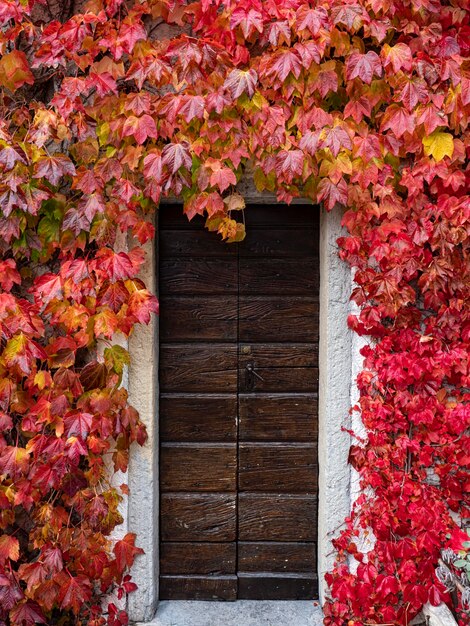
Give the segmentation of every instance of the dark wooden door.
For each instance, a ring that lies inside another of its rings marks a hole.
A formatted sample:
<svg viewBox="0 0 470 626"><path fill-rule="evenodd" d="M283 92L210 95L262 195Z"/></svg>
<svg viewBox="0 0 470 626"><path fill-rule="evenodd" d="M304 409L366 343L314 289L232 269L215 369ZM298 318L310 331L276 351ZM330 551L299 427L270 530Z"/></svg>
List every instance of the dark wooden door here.
<svg viewBox="0 0 470 626"><path fill-rule="evenodd" d="M286 207L277 205L266 207L249 206L245 211L247 238L240 244L225 244L204 229L203 219L188 222L180 207L164 206L159 216L160 366L160 538L160 598L165 599L309 599L317 597L316 553L317 531L317 440L319 240L318 209L310 206Z"/></svg>

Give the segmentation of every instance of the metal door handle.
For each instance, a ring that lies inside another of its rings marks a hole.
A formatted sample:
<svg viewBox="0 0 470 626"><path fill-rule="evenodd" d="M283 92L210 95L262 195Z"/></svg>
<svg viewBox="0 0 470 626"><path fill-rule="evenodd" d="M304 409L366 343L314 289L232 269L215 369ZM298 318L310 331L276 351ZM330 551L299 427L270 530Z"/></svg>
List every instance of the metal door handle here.
<svg viewBox="0 0 470 626"><path fill-rule="evenodd" d="M251 374L259 379L259 380L264 381L264 378L259 374L256 371L253 364L252 363L248 363L246 366L246 370Z"/></svg>

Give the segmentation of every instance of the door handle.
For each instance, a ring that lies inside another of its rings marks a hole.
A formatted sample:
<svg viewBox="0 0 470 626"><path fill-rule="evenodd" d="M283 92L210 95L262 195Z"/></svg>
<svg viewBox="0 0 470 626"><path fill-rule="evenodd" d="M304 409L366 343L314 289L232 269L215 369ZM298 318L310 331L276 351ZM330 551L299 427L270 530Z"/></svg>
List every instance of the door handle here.
<svg viewBox="0 0 470 626"><path fill-rule="evenodd" d="M249 363L246 366L246 370L254 376L258 378L259 380L264 381L264 379L261 375L257 373L253 364Z"/></svg>
<svg viewBox="0 0 470 626"><path fill-rule="evenodd" d="M264 381L264 379L261 375L257 373L253 364L252 363L248 363L245 368L246 372L245 380L247 389L252 390L255 386L255 377L262 381Z"/></svg>

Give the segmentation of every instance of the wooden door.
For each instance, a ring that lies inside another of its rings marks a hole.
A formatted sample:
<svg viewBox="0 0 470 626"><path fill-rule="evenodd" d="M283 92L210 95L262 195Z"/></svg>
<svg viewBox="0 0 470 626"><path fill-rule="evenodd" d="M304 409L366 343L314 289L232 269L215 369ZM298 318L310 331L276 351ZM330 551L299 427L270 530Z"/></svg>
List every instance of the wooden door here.
<svg viewBox="0 0 470 626"><path fill-rule="evenodd" d="M247 238L240 244L222 244L216 235L205 232L203 219L187 222L180 207L164 206L159 215L160 366L160 598L165 599L308 599L317 597L316 553L317 531L317 441L319 240L317 208L309 206L288 207L276 205L267 207L249 206L245 212Z"/></svg>

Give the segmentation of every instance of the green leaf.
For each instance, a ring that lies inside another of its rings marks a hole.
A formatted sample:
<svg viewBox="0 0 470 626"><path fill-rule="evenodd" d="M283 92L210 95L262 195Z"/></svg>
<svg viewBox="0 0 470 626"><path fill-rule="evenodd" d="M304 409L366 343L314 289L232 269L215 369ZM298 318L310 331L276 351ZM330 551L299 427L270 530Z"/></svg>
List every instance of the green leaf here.
<svg viewBox="0 0 470 626"><path fill-rule="evenodd" d="M104 352L104 356L106 365L112 369L118 374L122 374L124 367L130 363L130 356L127 350L125 350L122 346L114 345L110 348L106 348Z"/></svg>
<svg viewBox="0 0 470 626"><path fill-rule="evenodd" d="M60 220L55 219L52 217L45 217L41 219L38 225L38 234L42 241L47 244L54 241L58 241L60 236Z"/></svg>

